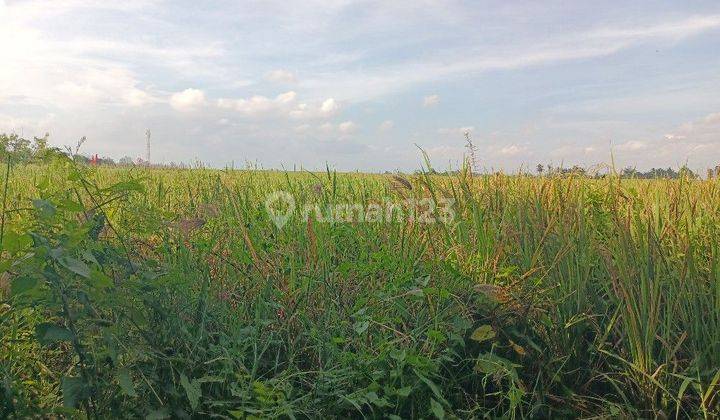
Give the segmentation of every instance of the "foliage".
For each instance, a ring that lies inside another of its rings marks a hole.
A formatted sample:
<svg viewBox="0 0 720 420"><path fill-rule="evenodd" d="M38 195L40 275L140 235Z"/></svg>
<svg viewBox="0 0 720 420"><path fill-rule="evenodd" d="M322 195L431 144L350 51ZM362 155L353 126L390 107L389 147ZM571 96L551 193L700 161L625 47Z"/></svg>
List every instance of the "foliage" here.
<svg viewBox="0 0 720 420"><path fill-rule="evenodd" d="M9 173L1 237L0 324L0 417L42 416L185 418L215 415L227 418L290 417L452 418L457 417L714 417L720 414L720 250L716 239L720 222L720 182L682 177L676 180L622 180L614 175L598 180L580 177L474 176L467 170L439 177L424 171L408 179L383 175L297 173L106 167L88 167L60 154L39 164L17 163ZM266 195L279 189L291 193L300 209L303 204L370 203L387 196L395 200L453 198L456 219L425 224L408 219L381 223L314 223L298 216L278 231L263 206Z"/></svg>

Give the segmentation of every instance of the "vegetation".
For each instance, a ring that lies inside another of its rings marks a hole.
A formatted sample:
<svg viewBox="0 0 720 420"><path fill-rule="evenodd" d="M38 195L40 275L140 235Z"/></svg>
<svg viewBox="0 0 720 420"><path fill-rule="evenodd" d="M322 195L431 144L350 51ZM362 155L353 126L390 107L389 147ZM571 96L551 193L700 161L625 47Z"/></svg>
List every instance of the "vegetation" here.
<svg viewBox="0 0 720 420"><path fill-rule="evenodd" d="M720 409L720 181L681 177L676 180L624 180L612 175L604 178L473 175L469 169L441 177L425 172L406 178L400 176L298 172L193 170L129 167L86 166L60 152L39 162L6 160L0 249L0 418L32 416L186 418L213 415L230 418L273 417L369 417L373 418L454 417L718 417ZM298 214L305 204L402 202L411 198L435 203L451 198L455 217L422 224L417 218L398 217L386 222L321 222ZM267 195L282 189L296 200L296 216L278 230L264 205Z"/></svg>

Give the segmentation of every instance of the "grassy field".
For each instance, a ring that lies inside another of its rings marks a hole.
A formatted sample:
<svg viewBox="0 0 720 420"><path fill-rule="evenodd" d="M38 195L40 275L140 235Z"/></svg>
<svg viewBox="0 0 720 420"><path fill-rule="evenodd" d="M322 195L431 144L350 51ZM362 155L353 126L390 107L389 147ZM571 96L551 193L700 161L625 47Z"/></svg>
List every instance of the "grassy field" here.
<svg viewBox="0 0 720 420"><path fill-rule="evenodd" d="M551 417L716 418L720 407L720 180L634 180L492 175L403 176L327 173L86 167L59 158L52 163L12 167L4 198L0 301L0 418L37 414L97 418L119 417L186 418L212 415L229 418L293 417L444 418ZM372 220L341 211L330 217L302 214L308 204L323 209L382 208L381 216ZM295 210L279 229L265 205L279 213L293 208L267 199L279 190L294 200ZM415 199L423 214L435 204L449 212L412 217L406 204ZM387 203L397 204L387 218Z"/></svg>

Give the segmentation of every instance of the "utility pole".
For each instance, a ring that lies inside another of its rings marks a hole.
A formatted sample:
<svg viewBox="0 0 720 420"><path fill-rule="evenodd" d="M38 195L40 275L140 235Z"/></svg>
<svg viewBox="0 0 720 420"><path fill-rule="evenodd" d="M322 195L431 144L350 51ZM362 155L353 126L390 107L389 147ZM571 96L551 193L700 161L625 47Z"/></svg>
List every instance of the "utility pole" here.
<svg viewBox="0 0 720 420"><path fill-rule="evenodd" d="M149 166L150 163L151 156L150 147L150 141L151 133L149 129L146 129L146 133L145 131L146 137L146 161Z"/></svg>

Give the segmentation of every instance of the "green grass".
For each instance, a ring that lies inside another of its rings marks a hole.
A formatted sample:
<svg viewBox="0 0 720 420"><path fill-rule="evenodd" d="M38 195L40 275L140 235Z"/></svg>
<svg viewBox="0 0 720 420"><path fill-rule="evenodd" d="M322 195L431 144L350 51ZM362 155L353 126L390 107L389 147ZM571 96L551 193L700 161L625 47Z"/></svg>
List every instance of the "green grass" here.
<svg viewBox="0 0 720 420"><path fill-rule="evenodd" d="M720 413L720 274L719 270L720 184L717 180L637 180L533 177L500 175L412 176L404 183L390 176L334 173L104 168L86 168L59 159L53 163L13 167L9 178L3 242L0 314L0 416L21 417L32 414L104 417L334 417L406 418L429 417L717 417ZM298 214L278 230L263 205L268 194L280 190L290 192L299 206L392 201L452 198L456 215L453 221L428 224L405 220L380 223L307 221Z"/></svg>

